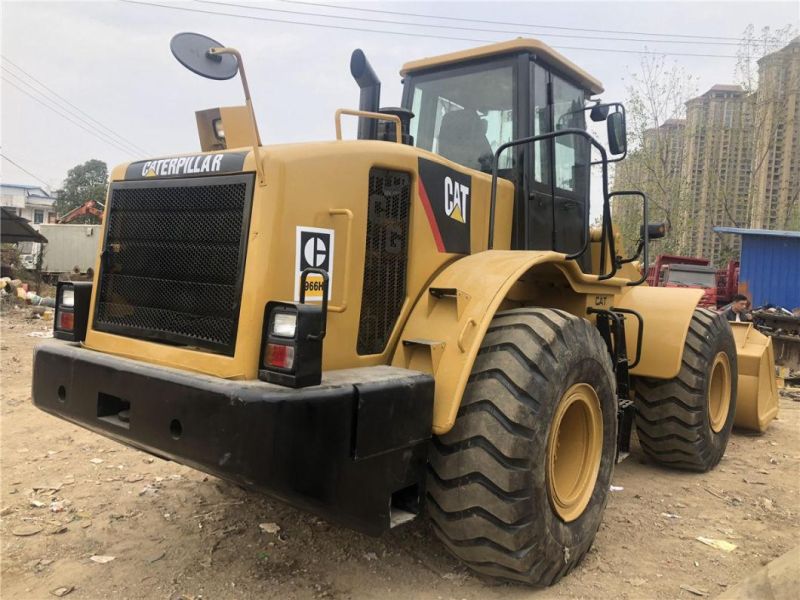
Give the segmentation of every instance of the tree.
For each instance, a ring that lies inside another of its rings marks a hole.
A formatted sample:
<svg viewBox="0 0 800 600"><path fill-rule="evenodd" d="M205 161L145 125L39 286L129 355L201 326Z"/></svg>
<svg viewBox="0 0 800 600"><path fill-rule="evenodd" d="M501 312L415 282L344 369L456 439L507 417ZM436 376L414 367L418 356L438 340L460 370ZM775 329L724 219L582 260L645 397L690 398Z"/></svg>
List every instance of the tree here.
<svg viewBox="0 0 800 600"><path fill-rule="evenodd" d="M750 24L744 31L742 35L742 40L737 50L737 62L735 67L734 76L738 83L749 93L757 92L758 76L758 66L757 61L764 56L779 49L788 43L790 39L797 35L797 29L791 25L773 29L765 27L756 35L754 25Z"/></svg>
<svg viewBox="0 0 800 600"><path fill-rule="evenodd" d="M675 64L670 65L662 56L644 57L638 69L630 78L626 105L632 150L627 161L620 165L615 176L614 189L640 189L649 196L652 220L664 219L671 231L666 239L654 247L654 252L706 255L718 262L738 252L737 240L709 238L712 228L719 225L754 226L753 211L757 178L765 178L770 156L775 152L775 136L783 126L789 112L787 95L776 92L781 86L758 84L759 59L783 46L795 33L792 27L771 30L767 28L756 34L752 25L744 32L734 76L741 87L723 84L696 98L696 81ZM641 217L638 211L620 201L614 208L616 221L628 248L637 237ZM789 210L795 205L799 190L789 200Z"/></svg>
<svg viewBox="0 0 800 600"><path fill-rule="evenodd" d="M89 200L104 203L108 181L108 171L106 163L96 159L92 159L69 170L62 189L56 191L56 207L59 215L63 215ZM83 220L96 221L95 217L88 216L80 218Z"/></svg>
<svg viewBox="0 0 800 600"><path fill-rule="evenodd" d="M616 168L614 190L630 189L643 191L649 198L651 222L664 221L672 232L666 239L654 246L654 250L660 252L677 252L680 245L680 233L690 200L686 180L681 177L682 129L684 125L685 103L697 92L696 79L675 63L668 63L665 56L643 56L638 70L629 77L626 106L630 150L628 158ZM629 199L620 199L614 207L615 218L628 252L639 235L641 215L639 206Z"/></svg>

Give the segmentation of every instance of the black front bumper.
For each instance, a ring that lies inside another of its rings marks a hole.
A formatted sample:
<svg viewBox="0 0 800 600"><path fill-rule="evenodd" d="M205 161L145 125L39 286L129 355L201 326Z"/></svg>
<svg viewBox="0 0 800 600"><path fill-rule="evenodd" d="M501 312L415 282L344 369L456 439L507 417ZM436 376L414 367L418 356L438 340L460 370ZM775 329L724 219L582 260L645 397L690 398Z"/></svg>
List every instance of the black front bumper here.
<svg viewBox="0 0 800 600"><path fill-rule="evenodd" d="M297 506L373 536L389 528L397 507L412 513L421 493L431 432L434 382L429 374L384 366L325 372L321 386L293 389L256 381L233 381L166 368L104 354L59 341L40 345L34 352L33 400L36 407L131 446L268 493Z"/></svg>

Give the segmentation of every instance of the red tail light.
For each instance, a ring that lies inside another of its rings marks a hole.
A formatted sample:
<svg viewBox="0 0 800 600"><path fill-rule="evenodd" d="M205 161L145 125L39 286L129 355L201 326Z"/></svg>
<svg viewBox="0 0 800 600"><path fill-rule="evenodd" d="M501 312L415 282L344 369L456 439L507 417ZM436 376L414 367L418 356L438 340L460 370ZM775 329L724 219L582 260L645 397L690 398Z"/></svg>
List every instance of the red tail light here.
<svg viewBox="0 0 800 600"><path fill-rule="evenodd" d="M59 330L66 331L72 331L74 328L74 312L59 311L59 314L57 326Z"/></svg>
<svg viewBox="0 0 800 600"><path fill-rule="evenodd" d="M291 369L293 365L295 350L293 346L272 343L268 343L266 349L265 366L282 368L285 369Z"/></svg>

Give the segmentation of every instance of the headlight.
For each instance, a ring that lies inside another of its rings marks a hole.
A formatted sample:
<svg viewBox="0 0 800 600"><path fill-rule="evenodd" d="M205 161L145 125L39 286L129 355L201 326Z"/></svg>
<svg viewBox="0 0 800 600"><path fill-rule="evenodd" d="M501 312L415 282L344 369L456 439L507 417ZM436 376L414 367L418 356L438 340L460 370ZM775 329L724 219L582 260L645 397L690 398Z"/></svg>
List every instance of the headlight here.
<svg viewBox="0 0 800 600"><path fill-rule="evenodd" d="M320 384L322 372L322 345L325 332L325 323L322 306L290 302L271 301L266 304L262 332L262 348L259 359L259 379L275 384L297 388Z"/></svg>
<svg viewBox="0 0 800 600"><path fill-rule="evenodd" d="M61 295L61 299L59 304L63 307L68 308L74 307L74 287L71 286L67 287L66 286L62 288Z"/></svg>
<svg viewBox="0 0 800 600"><path fill-rule="evenodd" d="M291 312L276 312L273 317L271 332L271 334L281 337L291 338L295 337L297 321L297 313Z"/></svg>
<svg viewBox="0 0 800 600"><path fill-rule="evenodd" d="M223 125L222 119L218 118L213 120L213 129L215 135L219 141L225 141L225 133Z"/></svg>

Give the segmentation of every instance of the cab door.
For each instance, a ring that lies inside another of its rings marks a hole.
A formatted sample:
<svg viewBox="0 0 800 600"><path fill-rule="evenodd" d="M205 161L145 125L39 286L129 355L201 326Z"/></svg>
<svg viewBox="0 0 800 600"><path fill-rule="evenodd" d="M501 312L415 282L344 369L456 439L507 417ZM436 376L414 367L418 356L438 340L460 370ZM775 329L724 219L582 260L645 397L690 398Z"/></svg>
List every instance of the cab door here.
<svg viewBox="0 0 800 600"><path fill-rule="evenodd" d="M529 249L544 249L567 253L575 253L581 249L588 235L587 208L589 200L590 165L590 148L588 142L580 136L564 135L551 140L540 141L533 144L533 151L527 163L523 199L527 203L526 228L520 246ZM538 63L530 61L531 111L531 134L535 135L572 128L585 129L585 92ZM588 252L578 260L585 271L589 270L591 262Z"/></svg>

